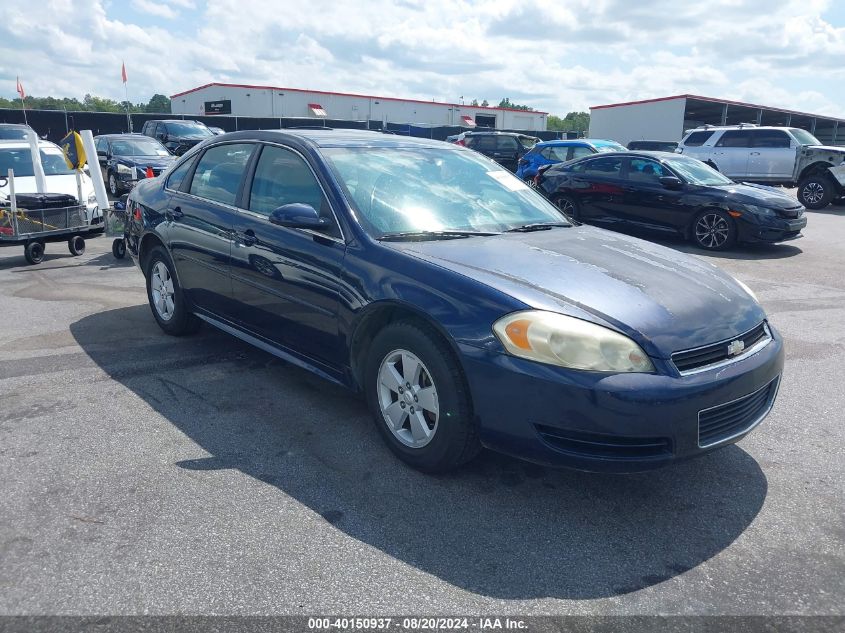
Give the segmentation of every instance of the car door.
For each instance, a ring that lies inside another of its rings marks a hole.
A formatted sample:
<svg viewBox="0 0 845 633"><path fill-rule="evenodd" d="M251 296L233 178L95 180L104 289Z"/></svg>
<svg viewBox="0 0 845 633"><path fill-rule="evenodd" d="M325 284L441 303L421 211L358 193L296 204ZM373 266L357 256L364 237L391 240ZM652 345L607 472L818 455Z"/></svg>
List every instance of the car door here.
<svg viewBox="0 0 845 633"><path fill-rule="evenodd" d="M521 147L514 136L498 135L493 138L495 138L495 151L493 158L508 170L515 172L520 155Z"/></svg>
<svg viewBox="0 0 845 633"><path fill-rule="evenodd" d="M337 313L341 269L345 253L345 244L340 228L321 183L308 161L292 148L276 145L264 145L252 168L253 174L244 192L240 210L235 219L235 240L232 253L233 294L238 306L237 321L252 333L330 368L342 364L342 347L339 340ZM308 203L329 221L328 228L318 231L283 227L270 223L269 216L277 207L294 203Z"/></svg>
<svg viewBox="0 0 845 633"><path fill-rule="evenodd" d="M169 197L162 233L166 232L168 243L181 286L191 302L198 307L224 319L231 319L234 311L230 273L230 261L233 238L233 227L236 211L235 202L240 191L250 157L257 145L253 143L226 143L209 147L198 159L193 161L189 172ZM168 179L180 178L181 165Z"/></svg>
<svg viewBox="0 0 845 633"><path fill-rule="evenodd" d="M573 160L597 153L592 148L587 146L577 145L569 148L567 160Z"/></svg>
<svg viewBox="0 0 845 633"><path fill-rule="evenodd" d="M688 211L683 204L684 193L683 189L668 189L660 182L660 178L666 176L677 176L655 160L642 157L630 157L624 173L626 182L623 195L613 203L612 208L620 219L630 225L646 229L675 232L689 223Z"/></svg>
<svg viewBox="0 0 845 633"><path fill-rule="evenodd" d="M712 155L712 160L716 165L719 171L730 178L742 179L747 178L749 155L751 151L751 129L737 129L735 130L726 130L715 144Z"/></svg>
<svg viewBox="0 0 845 633"><path fill-rule="evenodd" d="M790 136L784 130L770 129L750 130L752 144L748 164L748 177L754 179L758 178L763 180L774 179L791 179L794 168L796 156L796 148Z"/></svg>
<svg viewBox="0 0 845 633"><path fill-rule="evenodd" d="M624 180L622 174L623 161L621 157L613 156L604 156L582 161L572 166L571 173L571 193L575 196L579 206L580 219L600 222L617 222L614 206L623 194Z"/></svg>

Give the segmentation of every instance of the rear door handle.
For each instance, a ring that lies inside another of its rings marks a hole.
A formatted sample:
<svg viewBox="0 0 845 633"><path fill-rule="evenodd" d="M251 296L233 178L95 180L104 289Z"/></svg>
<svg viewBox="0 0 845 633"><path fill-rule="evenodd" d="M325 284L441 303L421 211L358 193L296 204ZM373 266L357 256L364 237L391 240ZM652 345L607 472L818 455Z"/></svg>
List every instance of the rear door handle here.
<svg viewBox="0 0 845 633"><path fill-rule="evenodd" d="M245 246L252 246L256 244L258 240L251 228L248 230L238 236L241 242Z"/></svg>
<svg viewBox="0 0 845 633"><path fill-rule="evenodd" d="M759 156L760 154L760 152L750 152L750 155L753 156Z"/></svg>
<svg viewBox="0 0 845 633"><path fill-rule="evenodd" d="M184 214L178 205L171 210L169 209L165 211L165 216L166 220L171 221L177 220L183 218Z"/></svg>

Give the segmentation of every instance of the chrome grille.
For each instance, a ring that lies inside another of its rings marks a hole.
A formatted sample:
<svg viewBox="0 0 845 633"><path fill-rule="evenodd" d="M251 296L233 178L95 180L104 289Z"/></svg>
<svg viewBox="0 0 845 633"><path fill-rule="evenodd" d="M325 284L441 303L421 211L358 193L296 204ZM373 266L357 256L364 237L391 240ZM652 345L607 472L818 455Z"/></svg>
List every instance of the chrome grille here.
<svg viewBox="0 0 845 633"><path fill-rule="evenodd" d="M737 337L697 348L673 353L671 358L681 375L686 375L738 360L754 353L763 347L771 341L771 333L765 321L754 328ZM740 340L744 349L740 352L732 355L730 346Z"/></svg>

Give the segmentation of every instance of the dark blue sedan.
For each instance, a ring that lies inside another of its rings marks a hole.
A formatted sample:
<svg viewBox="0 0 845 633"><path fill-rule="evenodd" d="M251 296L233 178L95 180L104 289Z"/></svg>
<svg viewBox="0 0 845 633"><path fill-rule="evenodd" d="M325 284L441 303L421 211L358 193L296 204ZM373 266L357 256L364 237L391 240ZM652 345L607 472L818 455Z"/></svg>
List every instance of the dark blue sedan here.
<svg viewBox="0 0 845 633"><path fill-rule="evenodd" d="M152 314L164 332L177 336L193 332L204 321L277 356L364 394L386 444L406 463L426 471L445 471L471 459L484 446L540 463L619 473L654 468L738 441L762 421L774 403L783 366L782 340L747 287L708 263L641 240L571 223L549 202L495 162L455 145L367 131L244 131L218 136L191 150L161 178L141 182L129 196L128 249L145 275Z"/></svg>

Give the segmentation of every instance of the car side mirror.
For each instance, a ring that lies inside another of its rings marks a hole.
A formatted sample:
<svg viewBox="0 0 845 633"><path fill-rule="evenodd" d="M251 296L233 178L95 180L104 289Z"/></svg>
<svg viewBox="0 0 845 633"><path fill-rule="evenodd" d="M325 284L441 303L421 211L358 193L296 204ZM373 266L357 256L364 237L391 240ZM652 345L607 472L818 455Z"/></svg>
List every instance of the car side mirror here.
<svg viewBox="0 0 845 633"><path fill-rule="evenodd" d="M659 182L667 189L673 190L677 190L681 189L683 185L682 181L678 178L673 176L664 176L659 179Z"/></svg>
<svg viewBox="0 0 845 633"><path fill-rule="evenodd" d="M330 223L324 218L320 217L319 213L311 205L302 203L293 203L280 206L271 213L268 220L273 224L290 228L320 230L326 228Z"/></svg>

